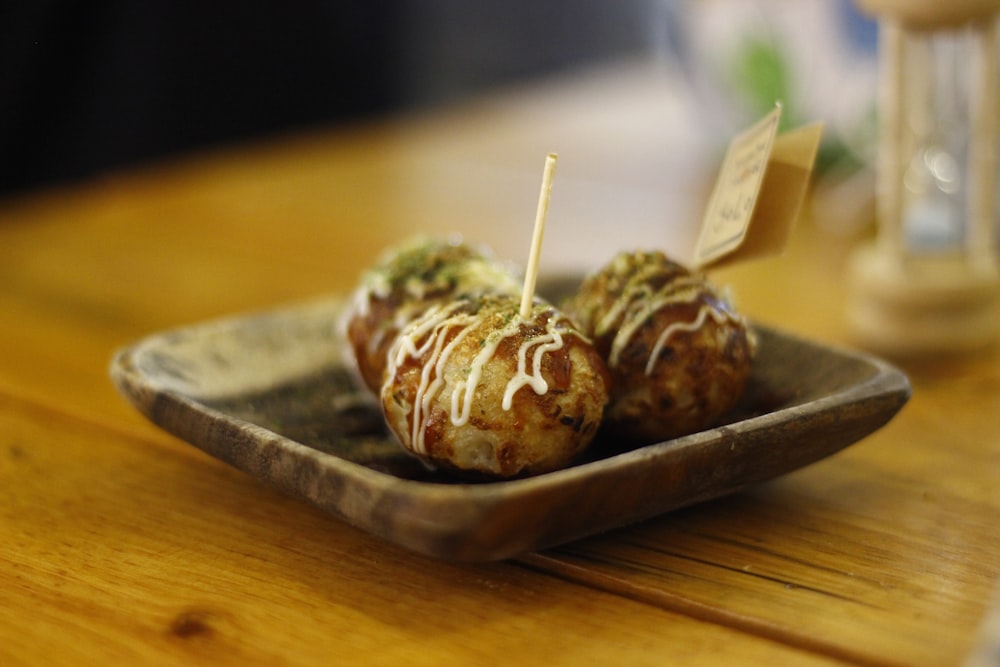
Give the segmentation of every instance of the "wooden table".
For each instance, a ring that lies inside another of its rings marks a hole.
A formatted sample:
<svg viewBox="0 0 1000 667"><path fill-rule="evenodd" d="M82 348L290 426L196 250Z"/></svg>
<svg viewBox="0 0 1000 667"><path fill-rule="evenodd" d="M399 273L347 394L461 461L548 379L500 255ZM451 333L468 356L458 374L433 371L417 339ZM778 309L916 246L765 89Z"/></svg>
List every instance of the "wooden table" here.
<svg viewBox="0 0 1000 667"><path fill-rule="evenodd" d="M974 649L1000 574L1000 355L995 348L974 356L901 361L913 384L912 400L888 426L832 458L740 494L510 562L458 564L428 560L393 547L227 467L147 423L113 389L106 370L114 350L150 333L223 315L267 308L347 290L382 247L419 230L459 231L521 262L526 253L544 153L561 152L542 266L555 270L587 268L612 247L651 245L699 209L705 172L691 166L701 151L683 130L687 118L656 71L639 67L492 97L429 114L243 146L3 201L0 214L0 665L19 664L636 664L808 664L961 665ZM730 284L742 309L754 318L825 343L851 344L843 319L842 263L855 238L831 233L808 218L799 225L786 256L721 271L714 279Z"/></svg>

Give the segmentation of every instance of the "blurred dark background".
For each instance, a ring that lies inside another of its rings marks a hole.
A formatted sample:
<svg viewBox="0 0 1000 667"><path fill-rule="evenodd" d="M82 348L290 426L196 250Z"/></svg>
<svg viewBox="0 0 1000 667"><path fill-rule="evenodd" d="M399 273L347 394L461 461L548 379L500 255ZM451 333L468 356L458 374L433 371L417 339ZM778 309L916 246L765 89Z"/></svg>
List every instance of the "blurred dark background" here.
<svg viewBox="0 0 1000 667"><path fill-rule="evenodd" d="M0 5L0 195L68 182L186 152L315 126L324 127L408 109L444 103L485 89L648 51L655 40L655 0L504 0L347 0L215 2L176 0L71 2L56 0L10 0Z"/></svg>

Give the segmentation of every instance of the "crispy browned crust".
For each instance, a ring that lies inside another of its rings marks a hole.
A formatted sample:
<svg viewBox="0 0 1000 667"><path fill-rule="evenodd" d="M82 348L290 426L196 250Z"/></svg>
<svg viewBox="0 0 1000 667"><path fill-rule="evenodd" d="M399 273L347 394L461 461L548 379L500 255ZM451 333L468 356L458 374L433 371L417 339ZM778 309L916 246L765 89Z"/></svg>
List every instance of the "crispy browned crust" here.
<svg viewBox="0 0 1000 667"><path fill-rule="evenodd" d="M674 335L657 357L652 373L647 376L645 369L649 352L663 328L675 321L691 322L698 316L694 305L660 310L639 330L621 354L619 363L613 370L614 382L613 397L605 419L605 427L609 434L642 443L669 439L709 428L735 407L744 392L751 368L752 345L745 325L729 320L721 323L709 318L695 331L683 331Z"/></svg>

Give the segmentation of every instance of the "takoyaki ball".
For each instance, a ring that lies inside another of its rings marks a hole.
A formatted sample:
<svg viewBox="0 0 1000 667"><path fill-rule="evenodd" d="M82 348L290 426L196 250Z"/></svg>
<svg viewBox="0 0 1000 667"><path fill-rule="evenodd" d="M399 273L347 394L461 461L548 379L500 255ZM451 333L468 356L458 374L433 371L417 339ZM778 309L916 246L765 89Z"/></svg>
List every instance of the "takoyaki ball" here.
<svg viewBox="0 0 1000 667"><path fill-rule="evenodd" d="M400 329L434 303L449 301L463 294L498 293L518 294L520 283L509 266L492 257L487 251L475 248L456 239L417 239L387 252L374 267L364 273L344 316L343 326L348 344L349 359L354 365L363 383L377 395L385 379L386 353Z"/></svg>
<svg viewBox="0 0 1000 667"><path fill-rule="evenodd" d="M519 318L519 299L503 295L463 299L432 307L400 333L389 352L389 371L380 395L387 423L404 448L436 468L506 478L543 473L567 466L586 448L597 432L608 397L610 380L605 364L590 342L575 329L570 320L550 305L536 302L528 318Z"/></svg>
<svg viewBox="0 0 1000 667"><path fill-rule="evenodd" d="M604 433L639 444L665 440L710 428L741 399L749 377L756 342L744 318L734 310L727 298L700 275L692 272L658 252L620 253L603 269L584 280L577 294L564 305L566 310L607 360L613 382L611 399L604 421Z"/></svg>

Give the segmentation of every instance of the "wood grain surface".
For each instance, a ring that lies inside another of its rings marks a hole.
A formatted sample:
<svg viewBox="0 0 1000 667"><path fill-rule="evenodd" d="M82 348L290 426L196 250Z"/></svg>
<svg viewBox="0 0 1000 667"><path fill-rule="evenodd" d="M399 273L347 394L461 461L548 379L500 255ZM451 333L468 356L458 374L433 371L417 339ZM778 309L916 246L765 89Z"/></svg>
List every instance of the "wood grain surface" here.
<svg viewBox="0 0 1000 667"><path fill-rule="evenodd" d="M517 262L527 247L541 155L558 148L562 181L555 182L549 229L566 229L569 215L585 226L612 210L628 221L692 208L666 204L655 179L667 136L658 118L669 106L653 72L641 70L492 98L425 116L247 146L0 202L0 664L560 664L810 664L956 665L973 652L1000 574L1000 354L995 347L971 356L896 360L912 380L913 397L899 415L880 431L827 460L732 496L512 561L472 565L431 560L403 551L242 474L154 427L117 394L107 374L113 351L147 335L225 315L269 308L344 292L384 246L418 230L456 230L494 245ZM712 278L730 286L742 310L755 319L823 343L851 345L843 317L842 266L856 238L805 218L784 257L722 270ZM541 266L586 262L603 250L555 231ZM647 243L650 229L625 225L615 238Z"/></svg>

